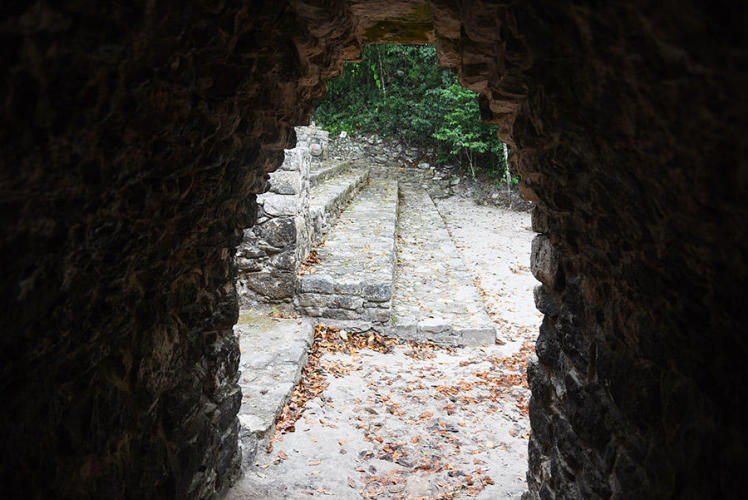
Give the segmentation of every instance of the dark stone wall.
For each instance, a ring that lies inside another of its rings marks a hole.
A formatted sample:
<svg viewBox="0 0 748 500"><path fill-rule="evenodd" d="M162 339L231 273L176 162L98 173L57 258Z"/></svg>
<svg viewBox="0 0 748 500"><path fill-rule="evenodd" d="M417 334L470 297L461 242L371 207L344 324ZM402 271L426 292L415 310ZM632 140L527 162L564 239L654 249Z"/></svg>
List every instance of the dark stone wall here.
<svg viewBox="0 0 748 500"><path fill-rule="evenodd" d="M742 403L748 396L745 329L747 316L743 298L748 285L748 232L747 105L741 90L747 83L746 8L708 6L690 2L640 8L623 1L596 5L534 4L515 11L518 32L523 32L534 62L528 70L528 98L514 124L513 134L519 150L519 168L539 203L533 222L540 235L533 246L533 270L543 284L536 294L537 305L545 314L537 344L538 363L529 370L532 391L529 487L534 496L545 498L732 498L742 496L742 463L748 451Z"/></svg>
<svg viewBox="0 0 748 500"><path fill-rule="evenodd" d="M241 394L236 382L239 350L231 329L239 314L233 281L235 248L257 211L252 193L263 192L267 172L277 167L294 141L292 126L304 120L312 98L324 92L319 80L333 77L339 68L330 55L347 53L346 18L333 18L340 36L323 51L300 24L285 2L84 1L59 3L4 3L0 14L2 73L0 80L0 213L2 217L0 292L0 498L206 498L221 490L238 469L237 418Z"/></svg>
<svg viewBox="0 0 748 500"><path fill-rule="evenodd" d="M277 168L326 81L338 74L343 60L358 57L361 43L382 40L435 42L442 65L457 67L464 85L480 92L483 118L498 123L527 196L537 200L532 268L543 284L535 296L545 316L529 377L532 390L528 485L532 498L730 497L738 495L747 440L740 407L747 394L744 290L748 280L746 101L746 8L683 2L641 6L625 2L331 0L294 2L67 2L57 7L41 2L0 8L3 71L0 80L0 198L2 222L0 292L0 497L206 498L222 490L236 471L237 344L230 330L237 314L232 255L256 209L253 194L265 190L265 173Z"/></svg>

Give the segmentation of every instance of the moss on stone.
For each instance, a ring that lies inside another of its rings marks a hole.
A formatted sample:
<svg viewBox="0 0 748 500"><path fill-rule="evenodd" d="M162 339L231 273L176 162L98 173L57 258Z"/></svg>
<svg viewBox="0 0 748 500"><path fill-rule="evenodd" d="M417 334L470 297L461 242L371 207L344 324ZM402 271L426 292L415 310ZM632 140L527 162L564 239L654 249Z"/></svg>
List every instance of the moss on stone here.
<svg viewBox="0 0 748 500"><path fill-rule="evenodd" d="M404 43L422 43L429 42L432 37L431 35L434 29L430 10L428 4L422 4L414 7L410 14L401 19L381 21L366 30L364 34L371 42L386 41L396 41Z"/></svg>

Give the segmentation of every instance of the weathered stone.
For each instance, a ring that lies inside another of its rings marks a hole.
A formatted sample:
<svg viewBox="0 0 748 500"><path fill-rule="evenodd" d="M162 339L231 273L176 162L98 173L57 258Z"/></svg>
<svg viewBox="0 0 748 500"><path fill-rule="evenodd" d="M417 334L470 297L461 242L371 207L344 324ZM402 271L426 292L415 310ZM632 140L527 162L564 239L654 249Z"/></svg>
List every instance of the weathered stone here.
<svg viewBox="0 0 748 500"><path fill-rule="evenodd" d="M290 195L270 194L266 194L262 196L263 209L268 215L275 216L293 216L297 214L300 207L300 203L298 197Z"/></svg>
<svg viewBox="0 0 748 500"><path fill-rule="evenodd" d="M345 309L354 310L360 310L364 303L364 299L359 297L354 297L342 295L335 298L335 302L337 306Z"/></svg>
<svg viewBox="0 0 748 500"><path fill-rule="evenodd" d="M183 499L216 497L236 472L225 445L234 429L219 428L223 417L206 410L221 406L234 385L236 343L225 324L237 311L231 250L257 215L254 194L265 191L265 173L282 166L283 149L293 144L293 124L302 122L344 61L359 57L362 44L381 41L436 42L440 64L458 68L461 84L479 92L482 117L498 123L500 137L511 146L510 165L522 176L522 191L536 200L564 276L555 283L563 314L579 319L578 331L616 359L630 358L637 371L649 367L665 389L667 419L653 423L637 412L625 412L593 390L589 399L616 423L603 447L609 463L587 462L575 481L544 466L528 481L533 497L553 498L575 491L637 498L636 481L647 486L649 496L738 497L743 492L741 460L747 448L740 404L748 397L747 368L740 355L748 312L741 300L748 285L746 214L744 5L724 10L690 2L646 8L634 4L543 1L450 3L443 0L403 2L355 0L320 9L303 2L266 2L255 5L156 2L149 8L106 9L85 4L28 3L3 10L2 159L0 185L4 217L0 365L4 391L0 419L4 424L1 468L3 489L33 497L75 496L101 498L169 494ZM600 375L591 356L578 388L618 386L619 362ZM572 363L541 360L549 380L564 379ZM563 286L574 273L586 283L583 304ZM530 412L569 412L559 390L550 406L534 406ZM612 476L618 448L628 450L619 465L622 481ZM649 461L636 448L657 450L659 460ZM550 281L555 267L542 265Z"/></svg>
<svg viewBox="0 0 748 500"><path fill-rule="evenodd" d="M286 272L295 273L296 269L297 261L295 253L293 249L290 249L282 253L272 256L269 260L269 264L274 269L276 269L280 272Z"/></svg>
<svg viewBox="0 0 748 500"><path fill-rule="evenodd" d="M554 294L550 293L543 289L543 285L540 285L534 288L534 300L537 309L544 314L551 316L557 316L561 310L562 304Z"/></svg>
<svg viewBox="0 0 748 500"><path fill-rule="evenodd" d="M481 299L438 210L426 191L417 186L418 178L404 178L401 189L402 200L399 224L398 253L399 266L395 282L395 297L393 301L393 334L405 338L415 338L450 344L475 344L494 343L496 330L488 317Z"/></svg>
<svg viewBox="0 0 748 500"><path fill-rule="evenodd" d="M271 173L269 183L270 185L269 192L285 195L296 195L300 193L302 180L301 174L297 172L281 171L276 171L278 172Z"/></svg>
<svg viewBox="0 0 748 500"><path fill-rule="evenodd" d="M300 292L305 293L310 292L312 293L333 294L333 281L331 277L325 275L315 274L313 275L304 275L300 280Z"/></svg>
<svg viewBox="0 0 748 500"><path fill-rule="evenodd" d="M534 238L532 245L531 264L531 269L534 276L540 281L552 288L555 284L559 274L559 258L548 237L544 235L539 235Z"/></svg>
<svg viewBox="0 0 748 500"><path fill-rule="evenodd" d="M389 283L376 283L374 284L364 284L362 292L363 297L372 302L386 302L392 299L392 285Z"/></svg>
<svg viewBox="0 0 748 500"><path fill-rule="evenodd" d="M373 179L368 186L363 189L342 214L339 221L322 246L317 249L320 262L313 267L314 273L305 274L299 278L301 294L312 293L337 294L335 307L327 309L318 307L313 300L299 297L298 304L312 304L304 307L305 314L341 319L362 319L362 314L353 313L367 302L389 303L392 296L392 284L395 267L395 230L397 218L397 181L386 177ZM378 308L364 314L363 319L383 323L389 321L389 310ZM346 305L339 302L346 296L352 297Z"/></svg>
<svg viewBox="0 0 748 500"><path fill-rule="evenodd" d="M245 283L247 287L261 297L266 297L273 300L287 299L292 297L295 289L295 275L292 273L282 274L274 272L258 272L244 275L241 280Z"/></svg>
<svg viewBox="0 0 748 500"><path fill-rule="evenodd" d="M439 334L452 331L452 327L449 322L443 319L439 318L427 318L418 322L417 327L417 332L425 334Z"/></svg>
<svg viewBox="0 0 748 500"><path fill-rule="evenodd" d="M235 326L242 352L239 381L242 390L239 395L241 406L239 413L240 433L243 445L243 452L249 456L242 458L251 460L260 444L264 444L275 425L275 421L298 381L313 338L313 326L308 320L286 319L270 319L265 310L249 309L242 312L240 323ZM246 397L241 397L242 391Z"/></svg>
<svg viewBox="0 0 748 500"><path fill-rule="evenodd" d="M255 230L260 238L264 239L267 243L277 248L283 248L292 245L296 242L296 227L294 219L290 218L275 218L261 225L256 226Z"/></svg>
<svg viewBox="0 0 748 500"><path fill-rule="evenodd" d="M457 329L458 337L459 342L464 345L493 345L496 341L496 331L492 326L487 328L475 328Z"/></svg>
<svg viewBox="0 0 748 500"><path fill-rule="evenodd" d="M335 299L333 296L325 294L316 294L318 293L305 292L296 295L294 301L297 306L303 308L311 308L327 307L331 305Z"/></svg>

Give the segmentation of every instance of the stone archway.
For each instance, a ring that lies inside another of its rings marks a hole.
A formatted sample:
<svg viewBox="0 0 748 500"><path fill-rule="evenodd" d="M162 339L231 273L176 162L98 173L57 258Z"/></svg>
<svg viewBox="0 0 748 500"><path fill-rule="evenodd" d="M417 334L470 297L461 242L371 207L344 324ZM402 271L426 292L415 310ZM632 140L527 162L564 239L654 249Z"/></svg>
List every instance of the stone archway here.
<svg viewBox="0 0 748 500"><path fill-rule="evenodd" d="M464 85L481 93L484 118L499 123L501 137L512 145L514 168L523 176L527 196L538 199L533 269L543 284L536 299L546 318L537 343L538 361L531 370L530 492L533 497L639 497L737 495L746 440L739 405L746 392L743 291L747 283L745 100L741 96L748 80L739 63L745 51L745 7L717 10L691 3L644 8L623 4L592 6L561 2L480 2L365 0L349 2L154 3L105 6L31 4L3 11L2 162L0 182L4 211L0 385L2 389L2 491L69 496L207 497L223 489L236 469L237 347L230 331L237 314L231 255L254 210L252 193L262 192L265 173L276 168L293 139L292 126L301 122L345 59L356 58L362 43L381 41L434 41L443 64L457 67Z"/></svg>

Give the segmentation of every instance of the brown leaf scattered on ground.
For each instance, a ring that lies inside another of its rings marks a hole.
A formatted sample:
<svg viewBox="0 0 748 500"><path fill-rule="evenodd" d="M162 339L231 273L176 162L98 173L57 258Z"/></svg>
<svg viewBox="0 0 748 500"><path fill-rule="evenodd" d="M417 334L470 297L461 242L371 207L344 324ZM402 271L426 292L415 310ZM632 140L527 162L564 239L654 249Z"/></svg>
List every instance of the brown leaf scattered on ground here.
<svg viewBox="0 0 748 500"><path fill-rule="evenodd" d="M311 270L313 266L320 263L320 261L317 250L312 249L307 257L302 261L300 265L300 269L298 273L299 275L303 275Z"/></svg>

